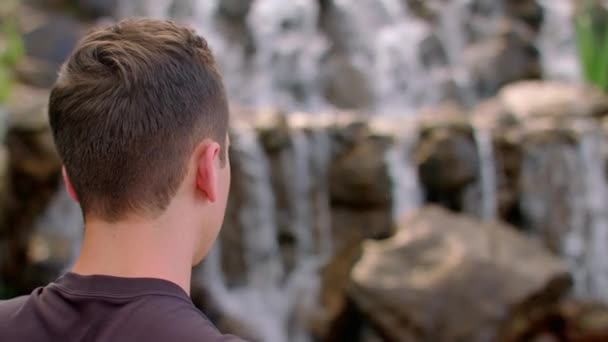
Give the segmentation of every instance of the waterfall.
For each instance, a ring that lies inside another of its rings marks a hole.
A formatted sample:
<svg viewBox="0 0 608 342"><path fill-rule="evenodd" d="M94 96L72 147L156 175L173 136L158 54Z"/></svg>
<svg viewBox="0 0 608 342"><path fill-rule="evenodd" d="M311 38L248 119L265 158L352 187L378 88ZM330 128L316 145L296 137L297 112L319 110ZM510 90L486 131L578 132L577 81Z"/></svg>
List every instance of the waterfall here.
<svg viewBox="0 0 608 342"><path fill-rule="evenodd" d="M317 297L320 284L319 269L327 260L331 251L331 229L329 219L329 200L326 183L330 149L328 132L322 127L311 125L304 116L293 115L289 120L291 129L289 154L284 154L285 159L281 162L284 181L289 184L288 193L290 224L294 232L296 243L295 264L292 269L286 269L281 262L275 202L271 180L270 163L261 145L254 128L243 122L234 123L233 139L231 144L233 159L238 159L237 176L244 180L239 187L240 197L244 199L238 209L239 223L242 232L241 241L248 276L245 284L232 287L227 286L222 271L222 238L213 248L195 275L206 288L224 313L243 322L264 341L274 342L289 341L309 341L307 323L311 315L317 308Z"/></svg>
<svg viewBox="0 0 608 342"><path fill-rule="evenodd" d="M492 220L496 218L497 210L497 192L496 171L494 154L494 150L491 133L488 129L480 127L474 127L474 137L478 152L480 180L479 181L479 186L481 194L481 198L479 202L480 207L477 213L481 218L488 220Z"/></svg>
<svg viewBox="0 0 608 342"><path fill-rule="evenodd" d="M327 47L326 41L317 29L319 8L317 0L294 0L287 2L280 0L266 0L264 1L255 1L248 19L248 23L251 28L256 48L256 52L253 62L254 70L252 82L255 82L257 105L269 105L292 109L304 106L312 110L320 108L321 100L318 84L320 78L318 64ZM242 79L244 83L249 83L247 79Z"/></svg>
<svg viewBox="0 0 608 342"><path fill-rule="evenodd" d="M239 214L240 223L243 228L243 242L245 246L245 259L249 264L249 280L256 288L269 290L275 287L284 275L282 267L279 261L279 248L275 238L278 237L274 207L274 201L270 177L269 165L255 133L250 127L235 127L236 134L233 143L233 149L240 160L242 175L249 185L245 188L250 192L244 195L245 203L240 209Z"/></svg>
<svg viewBox="0 0 608 342"><path fill-rule="evenodd" d="M479 101L480 95L476 93L472 76L463 58L466 49L469 44L465 31L467 18L471 18L471 14L467 13L471 0L453 0L445 4L446 8L441 12L440 29L440 37L446 53L450 67L450 72L457 87L460 99L466 108L473 108ZM491 132L477 124L473 119L474 124L473 131L479 159L479 178L477 186L481 194L471 209L472 212L484 219L491 220L496 218L496 174L493 149ZM495 1L485 3L492 18L498 18L503 12L502 3Z"/></svg>
<svg viewBox="0 0 608 342"><path fill-rule="evenodd" d="M535 233L539 234L555 252L561 254L569 265L575 280L575 291L578 296L588 299L600 299L608 302L608 251L605 247L608 236L608 187L604 170L607 161L606 138L603 132L591 123L578 126L578 141L574 142L565 140L536 143L526 146L522 168L522 200L521 207L527 220L527 226Z"/></svg>
<svg viewBox="0 0 608 342"><path fill-rule="evenodd" d="M538 45L540 49L542 61L543 73L546 78L573 81L580 81L581 75L579 60L575 40L575 31L572 18L574 11L574 5L575 1L567 0L538 0L544 8L544 20L541 33L538 39Z"/></svg>
<svg viewBox="0 0 608 342"><path fill-rule="evenodd" d="M331 256L333 252L333 237L331 227L331 209L329 192L328 175L331 153L331 141L326 129L322 130L315 130L312 134L313 147L312 151L313 161L313 177L318 180L314 193L314 210L316 221L315 223L317 235L316 244L319 255L322 260L328 260Z"/></svg>
<svg viewBox="0 0 608 342"><path fill-rule="evenodd" d="M394 119L388 124L381 119L374 123L391 132L395 141L384 156L393 182L392 211L395 218L421 205L422 197L416 167L410 154L417 138L410 113L449 100L457 100L470 110L481 98L478 75L474 74L466 53L471 44L493 35L498 17L504 15L501 1L477 0L421 1L438 14L431 20L424 18L404 0L332 0L331 5L333 32L320 24L324 9L317 0L255 0L235 18L222 13L226 0L133 0L119 2L118 17L143 15L161 18L176 17L194 26L209 42L224 76L229 99L241 105L279 107L288 111L301 110L316 111L333 109L333 104L325 97L323 67L334 53L343 57L363 76L361 80L369 88L372 99L367 109ZM246 125L236 125L232 149L242 165L239 176L244 179L242 199L238 214L246 272L245 284L227 286L222 267L223 244L219 243L212 249L199 276L228 313L244 320L257 330L264 341L306 341L308 337L301 323L313 309L319 282L318 269L332 254L331 210L327 172L331 159L331 138L325 116L292 115L288 119L290 152L281 156L281 179L289 187L286 201L296 245L296 259L292 269L282 264L277 207L271 176L271 162L262 147L254 128ZM607 202L602 169L604 162L601 139L596 134L582 138L580 145L532 146L525 153L521 179L530 186L522 193L522 201L530 226L553 241L555 250L565 255L571 264L581 293L608 298L608 272L602 261L607 259L601 244L607 240L608 224L602 212ZM572 25L565 25L570 19L572 8L571 0L539 0L545 8L545 19L538 43L542 56L544 73L549 78L579 80L579 73ZM476 213L486 219L495 219L497 209L496 170L491 132L476 123L473 130L479 158L479 193ZM473 4L487 16L481 24L474 20ZM549 226L563 227L563 232L550 231Z"/></svg>
<svg viewBox="0 0 608 342"><path fill-rule="evenodd" d="M297 258L301 259L310 254L313 249L313 234L311 201L310 201L312 182L310 169L311 155L311 150L309 142L307 138L301 130L294 130L290 136L292 150L286 163L282 163L283 167L282 169L285 183L291 185L287 188L289 200L290 210L292 213L291 222L297 241Z"/></svg>
<svg viewBox="0 0 608 342"><path fill-rule="evenodd" d="M410 211L420 207L422 203L422 191L418 179L418 172L415 164L412 159L411 151L417 142L416 125L413 124L411 119L405 118L397 125L391 121L391 128L386 128L392 131L395 141L392 147L388 151L386 155L386 161L391 178L394 183L392 187L393 191L392 195L393 201L392 214L395 221Z"/></svg>
<svg viewBox="0 0 608 342"><path fill-rule="evenodd" d="M224 283L221 268L221 244L217 245L207 258L200 276L203 283L209 285L209 289L223 310L253 327L263 341L288 341L285 330L289 311L289 299L282 286L282 281L285 275L280 259L280 253L277 241L277 230L273 195L268 161L252 127L237 124L233 127L235 131L231 145L234 157L239 159L240 175L245 181L243 203L239 210L239 223L242 228L242 247L247 269L247 281L245 286L228 289Z"/></svg>
<svg viewBox="0 0 608 342"><path fill-rule="evenodd" d="M568 254L570 248L576 253L581 240L584 241L583 258L580 264L572 266L575 273L584 273L578 275L579 281L577 285L579 295L608 301L608 250L606 246L608 239L608 186L604 168L608 161L606 157L606 138L601 130L591 129L582 134L579 146L580 160L580 165L583 176L584 190L584 202L581 206L584 210L585 219L584 226L571 232L566 238L566 243L571 243L565 247Z"/></svg>
<svg viewBox="0 0 608 342"><path fill-rule="evenodd" d="M83 223L82 214L79 205L73 201L67 192L62 181L57 191L51 200L47 208L37 220L34 226L34 231L30 245L30 256L35 262L39 262L44 264L63 265L65 271L69 270L78 256L83 232Z"/></svg>

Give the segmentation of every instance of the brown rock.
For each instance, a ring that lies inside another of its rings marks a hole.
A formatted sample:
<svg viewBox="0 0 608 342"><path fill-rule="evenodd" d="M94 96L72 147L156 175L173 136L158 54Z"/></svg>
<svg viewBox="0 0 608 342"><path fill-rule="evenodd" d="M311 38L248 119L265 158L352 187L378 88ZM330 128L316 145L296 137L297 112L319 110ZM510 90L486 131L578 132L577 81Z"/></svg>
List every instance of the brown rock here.
<svg viewBox="0 0 608 342"><path fill-rule="evenodd" d="M471 72L471 76L476 85L478 93L485 97L494 95L503 85L522 80L541 78L540 56L535 46L535 37L512 21L505 20L499 34L480 41L468 47L465 53L466 64Z"/></svg>
<svg viewBox="0 0 608 342"><path fill-rule="evenodd" d="M438 203L455 210L459 210L463 208L464 193L467 187L475 182L478 177L479 161L477 149L473 135L471 124L460 115L454 114L436 114L431 116L427 115L423 116L423 121L419 141L415 148L414 156L418 167L418 173L426 194L427 201Z"/></svg>
<svg viewBox="0 0 608 342"><path fill-rule="evenodd" d="M45 131L49 129L48 116L47 108L50 94L49 90L34 87L21 84L17 84L12 88L11 93L6 105L8 113L8 127L22 131L35 132Z"/></svg>
<svg viewBox="0 0 608 342"><path fill-rule="evenodd" d="M370 131L368 126L360 122L356 122L343 128L337 128L334 138L335 152L330 165L329 176L330 195L332 202L343 206L373 208L381 207L390 205L391 197L391 182L386 161L386 153L392 141L390 136L377 135Z"/></svg>
<svg viewBox="0 0 608 342"><path fill-rule="evenodd" d="M505 111L511 114L521 121L533 118L543 118L592 117L602 117L608 114L608 96L596 89L586 86L575 85L561 82L545 81L528 81L516 83L507 86L499 92L498 99L504 107Z"/></svg>
<svg viewBox="0 0 608 342"><path fill-rule="evenodd" d="M58 73L57 66L40 59L29 57L23 57L17 64L15 68L16 76L20 81L32 86L44 88L50 88L56 81Z"/></svg>
<svg viewBox="0 0 608 342"><path fill-rule="evenodd" d="M506 12L512 17L518 19L525 23L531 28L537 32L541 29L541 27L544 17L544 11L541 5L535 0L507 0L502 2L505 2Z"/></svg>
<svg viewBox="0 0 608 342"><path fill-rule="evenodd" d="M313 323L313 333L320 338L337 334L336 330L341 316L350 310L346 291L348 287L350 271L361 254L361 243L367 239L377 239L391 236L393 229L392 216L389 208L374 210L355 210L343 207L333 207L332 214L333 248L334 252L332 258L321 270L322 283L320 297L320 302L324 312L319 313Z"/></svg>
<svg viewBox="0 0 608 342"><path fill-rule="evenodd" d="M570 284L569 277L563 264L546 252L538 243L528 240L509 227L496 223L484 223L462 216L458 216L441 209L429 207L422 209L401 221L399 231L389 240L365 243L362 258L354 267L351 276L350 294L366 317L388 341L486 341L495 339L501 327L507 320L511 311L531 298L543 298L545 292L556 292L554 296L547 296L551 300L563 296Z"/></svg>

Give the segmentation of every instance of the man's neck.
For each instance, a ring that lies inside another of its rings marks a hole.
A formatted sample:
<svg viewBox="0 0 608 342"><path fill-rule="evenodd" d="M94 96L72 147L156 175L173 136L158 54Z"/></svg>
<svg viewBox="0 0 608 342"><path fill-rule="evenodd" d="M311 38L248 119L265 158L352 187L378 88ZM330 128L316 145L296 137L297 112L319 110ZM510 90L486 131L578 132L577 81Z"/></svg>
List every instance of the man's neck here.
<svg viewBox="0 0 608 342"><path fill-rule="evenodd" d="M85 226L84 236L80 255L72 268L72 272L83 275L97 274L131 278L156 278L170 281L180 286L186 293L190 293L191 268L193 251L192 238L178 233L173 227L164 227L156 223L144 222L127 222L114 224L98 221L88 221Z"/></svg>

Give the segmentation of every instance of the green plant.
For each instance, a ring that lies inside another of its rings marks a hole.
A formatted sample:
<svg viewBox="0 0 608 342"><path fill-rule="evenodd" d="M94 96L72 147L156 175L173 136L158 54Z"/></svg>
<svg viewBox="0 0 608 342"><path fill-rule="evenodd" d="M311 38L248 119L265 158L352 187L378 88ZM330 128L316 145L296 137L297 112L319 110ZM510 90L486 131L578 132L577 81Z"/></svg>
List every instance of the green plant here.
<svg viewBox="0 0 608 342"><path fill-rule="evenodd" d="M608 91L608 12L595 2L588 1L579 8L575 17L575 23L577 46L581 64L584 79L590 83L605 91Z"/></svg>
<svg viewBox="0 0 608 342"><path fill-rule="evenodd" d="M2 37L2 43L0 49L0 103L5 102L10 94L11 86L13 82L13 70L19 60L24 54L24 46L16 26L11 20L5 20L0 29L0 37Z"/></svg>

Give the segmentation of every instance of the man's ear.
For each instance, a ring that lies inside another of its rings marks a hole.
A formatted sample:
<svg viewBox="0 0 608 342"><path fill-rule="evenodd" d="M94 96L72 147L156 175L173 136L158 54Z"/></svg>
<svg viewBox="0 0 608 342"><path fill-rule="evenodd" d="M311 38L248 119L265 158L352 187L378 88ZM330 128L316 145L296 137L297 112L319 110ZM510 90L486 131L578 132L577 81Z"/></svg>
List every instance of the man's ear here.
<svg viewBox="0 0 608 342"><path fill-rule="evenodd" d="M66 189L68 193L73 200L78 203L79 201L77 197L76 193L66 171L65 166L63 166L62 169L62 174L65 186Z"/></svg>
<svg viewBox="0 0 608 342"><path fill-rule="evenodd" d="M219 165L218 160L220 156L220 147L218 143L210 140L205 140L197 147L195 155L196 157L196 184L197 190L201 192L210 202L214 202L217 200L218 190L218 172L216 166Z"/></svg>

